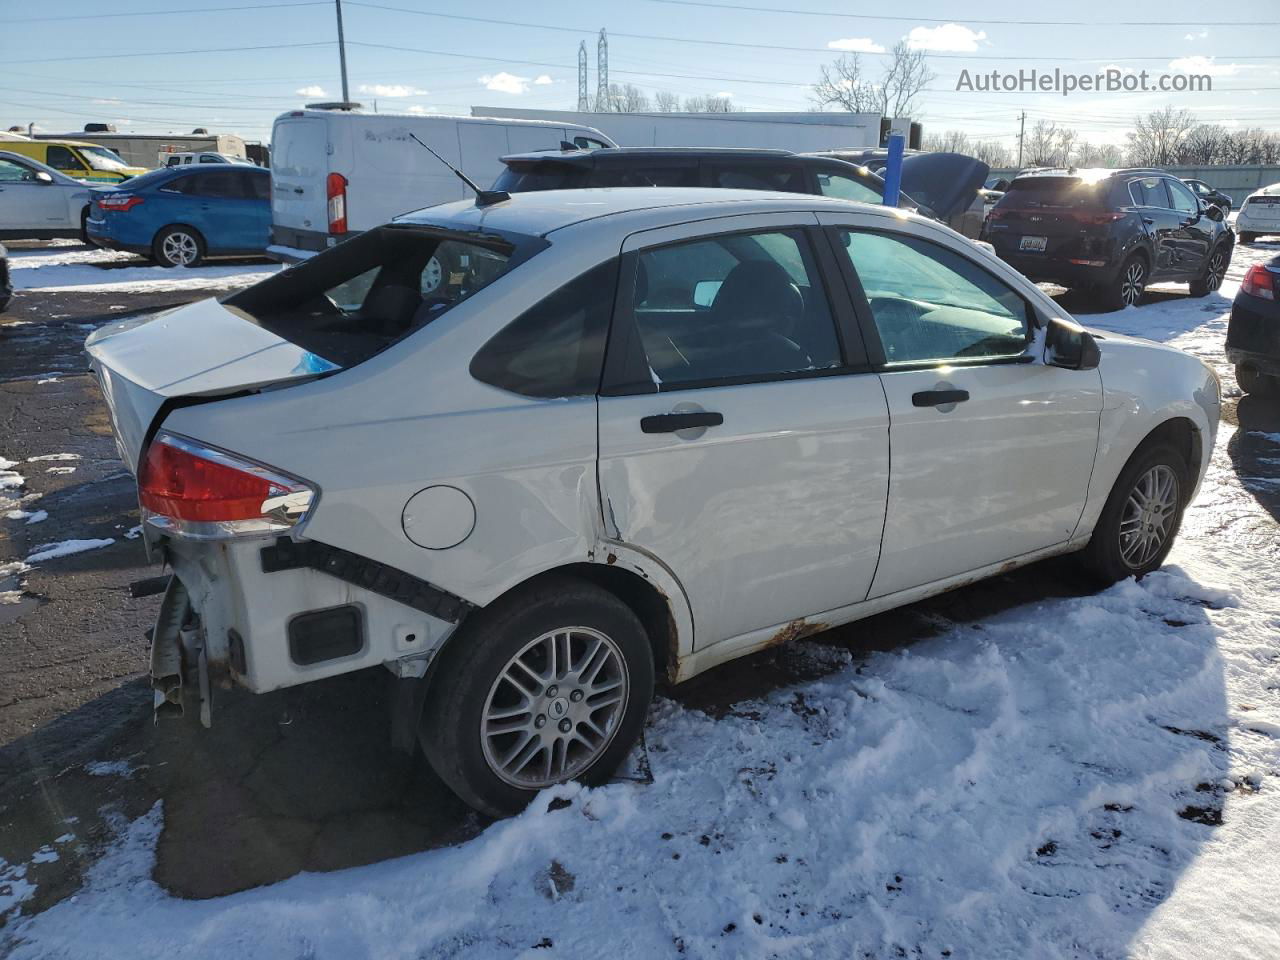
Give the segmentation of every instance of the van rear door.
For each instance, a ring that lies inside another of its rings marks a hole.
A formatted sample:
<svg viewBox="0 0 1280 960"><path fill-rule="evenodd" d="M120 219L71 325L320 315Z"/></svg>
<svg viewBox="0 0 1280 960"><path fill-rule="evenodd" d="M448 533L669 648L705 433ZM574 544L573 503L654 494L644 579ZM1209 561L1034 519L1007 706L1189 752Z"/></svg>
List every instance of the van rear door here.
<svg viewBox="0 0 1280 960"><path fill-rule="evenodd" d="M305 116L282 116L274 125L272 140L272 226L271 241L273 245L313 251L326 249L328 236L326 181L329 170L328 122L324 118Z"/></svg>

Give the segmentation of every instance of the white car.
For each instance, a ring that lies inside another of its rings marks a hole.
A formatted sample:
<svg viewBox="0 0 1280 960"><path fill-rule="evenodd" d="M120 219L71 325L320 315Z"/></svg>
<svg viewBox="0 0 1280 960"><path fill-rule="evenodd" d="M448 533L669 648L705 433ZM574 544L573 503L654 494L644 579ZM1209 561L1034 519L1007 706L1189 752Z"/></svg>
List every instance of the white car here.
<svg viewBox="0 0 1280 960"><path fill-rule="evenodd" d="M638 737L657 674L679 683L725 661L1056 554L1078 551L1103 582L1143 574L1161 565L1208 463L1220 414L1219 380L1201 360L1159 344L1083 331L1031 282L957 233L914 214L821 197L732 190L636 188L534 192L488 203L454 202L398 219L236 294L99 330L87 345L110 409L122 457L138 475L146 544L174 570L153 639L152 672L159 713L181 712L184 685L208 722L211 684L267 691L380 664L401 678L393 726L402 745L420 740L438 773L469 803L491 814L511 813L548 784L605 779ZM424 275L437 252L461 266L440 284Z"/></svg>
<svg viewBox="0 0 1280 960"><path fill-rule="evenodd" d="M1280 236L1280 182L1262 188L1248 196L1238 212L1235 227L1240 242L1246 244L1254 242L1258 237L1265 235Z"/></svg>
<svg viewBox="0 0 1280 960"><path fill-rule="evenodd" d="M0 149L0 239L28 239L85 238L84 226L91 194L90 186L82 181L76 180L34 159Z"/></svg>
<svg viewBox="0 0 1280 960"><path fill-rule="evenodd" d="M254 165L249 160L216 152L204 151L202 152L185 152L165 153L160 155L161 166L168 167L195 164L229 164Z"/></svg>

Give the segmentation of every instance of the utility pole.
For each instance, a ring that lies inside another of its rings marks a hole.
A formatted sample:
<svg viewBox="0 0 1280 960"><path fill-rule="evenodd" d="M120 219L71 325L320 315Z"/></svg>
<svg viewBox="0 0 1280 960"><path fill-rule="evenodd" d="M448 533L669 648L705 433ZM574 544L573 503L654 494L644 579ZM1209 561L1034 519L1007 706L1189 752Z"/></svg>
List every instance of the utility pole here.
<svg viewBox="0 0 1280 960"><path fill-rule="evenodd" d="M346 62L341 0L335 0L339 54L340 62L342 93L342 101L346 103L350 102Z"/></svg>
<svg viewBox="0 0 1280 960"><path fill-rule="evenodd" d="M577 108L579 112L588 112L590 109L588 89L587 64L587 50L583 39L580 43L578 54L578 104Z"/></svg>
<svg viewBox="0 0 1280 960"><path fill-rule="evenodd" d="M1020 131L1018 137L1018 167L1020 170L1022 166L1025 123L1026 114L1024 110L1020 115Z"/></svg>

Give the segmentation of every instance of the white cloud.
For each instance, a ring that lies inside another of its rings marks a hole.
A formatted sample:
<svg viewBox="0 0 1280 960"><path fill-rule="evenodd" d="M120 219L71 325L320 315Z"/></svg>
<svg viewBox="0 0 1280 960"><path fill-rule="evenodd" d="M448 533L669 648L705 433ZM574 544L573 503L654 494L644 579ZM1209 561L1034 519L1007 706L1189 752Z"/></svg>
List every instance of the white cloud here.
<svg viewBox="0 0 1280 960"><path fill-rule="evenodd" d="M827 42L827 47L834 50L871 53L885 53L885 47L875 42L870 38L843 38Z"/></svg>
<svg viewBox="0 0 1280 960"><path fill-rule="evenodd" d="M905 37L910 48L937 51L972 52L978 49L979 42L987 39L986 31L974 31L967 27L952 22L938 27L916 26Z"/></svg>
<svg viewBox="0 0 1280 960"><path fill-rule="evenodd" d="M91 102L95 104L106 105L121 105L122 101L115 98L104 98L100 99L93 99Z"/></svg>
<svg viewBox="0 0 1280 960"><path fill-rule="evenodd" d="M361 84L358 89L360 93L377 97L388 98L397 98L428 95L429 91L410 86L399 84Z"/></svg>
<svg viewBox="0 0 1280 960"><path fill-rule="evenodd" d="M549 75L543 74L537 77L533 82L536 85L549 85L555 82Z"/></svg>
<svg viewBox="0 0 1280 960"><path fill-rule="evenodd" d="M1171 60L1169 64L1170 69L1189 73L1213 76L1227 76L1234 75L1243 69L1242 65L1231 63L1218 64L1214 58L1197 55Z"/></svg>
<svg viewBox="0 0 1280 960"><path fill-rule="evenodd" d="M1184 40L1191 41L1198 39L1205 39L1208 35L1208 30L1203 30L1196 34L1189 33L1184 36Z"/></svg>
<svg viewBox="0 0 1280 960"><path fill-rule="evenodd" d="M318 85L310 85L298 89L294 92L298 95L305 97L327 97L326 91Z"/></svg>
<svg viewBox="0 0 1280 960"><path fill-rule="evenodd" d="M519 95L527 92L530 82L529 78L517 76L506 72L501 72L496 74L481 76L478 80L487 90L515 95Z"/></svg>

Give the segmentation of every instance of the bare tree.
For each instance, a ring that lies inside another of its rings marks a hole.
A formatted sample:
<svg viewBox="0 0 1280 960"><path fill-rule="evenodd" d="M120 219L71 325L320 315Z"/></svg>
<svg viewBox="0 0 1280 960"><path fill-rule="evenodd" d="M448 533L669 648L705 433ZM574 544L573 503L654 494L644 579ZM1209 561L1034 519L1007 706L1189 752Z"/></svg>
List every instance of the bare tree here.
<svg viewBox="0 0 1280 960"><path fill-rule="evenodd" d="M1075 145L1074 152L1074 164L1079 167L1117 167L1122 165L1123 157L1121 148L1115 144L1095 144L1082 140Z"/></svg>
<svg viewBox="0 0 1280 960"><path fill-rule="evenodd" d="M609 84L607 95L602 103L598 97L595 105L595 111L600 112L633 113L649 111L650 107L649 98L641 89L632 84L628 83L623 85L615 84Z"/></svg>
<svg viewBox="0 0 1280 960"><path fill-rule="evenodd" d="M668 113L679 112L680 108L680 98L676 93L669 91L661 90L654 93L654 107L657 112Z"/></svg>
<svg viewBox="0 0 1280 960"><path fill-rule="evenodd" d="M1064 166L1062 136L1067 131L1050 121L1042 119L1037 121L1024 137L1023 150L1024 161L1031 166Z"/></svg>
<svg viewBox="0 0 1280 960"><path fill-rule="evenodd" d="M684 102L684 112L695 113L725 113L734 112L735 108L730 98L725 96L708 95L706 96L697 96L686 98Z"/></svg>
<svg viewBox="0 0 1280 960"><path fill-rule="evenodd" d="M1206 123L1197 125L1189 131L1182 145L1179 158L1188 163L1209 164L1217 161L1227 135L1225 129L1219 125Z"/></svg>
<svg viewBox="0 0 1280 960"><path fill-rule="evenodd" d="M813 85L812 99L821 108L832 107L854 113L876 113L882 116L895 117L908 116L917 104L917 98L935 76L928 68L925 51L910 49L904 40L893 48L891 60L883 67L879 83L864 77L859 54L853 53L844 55L831 64L821 66L819 81Z"/></svg>
<svg viewBox="0 0 1280 960"><path fill-rule="evenodd" d="M1134 128L1127 135L1129 141L1128 160L1135 165L1166 166L1177 162L1184 142L1196 124L1195 116L1188 110L1169 107L1136 118Z"/></svg>

